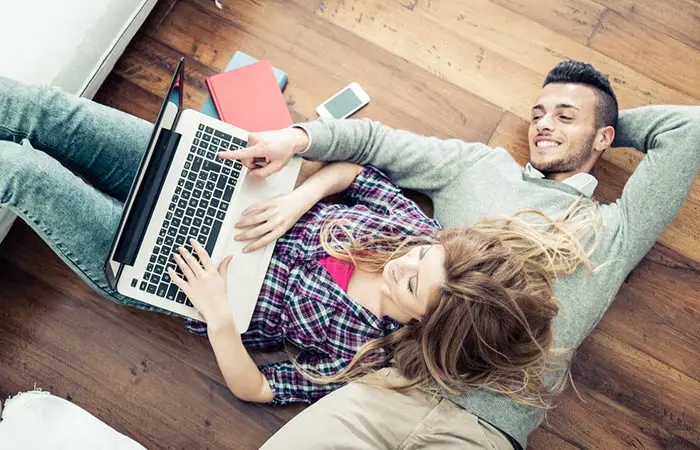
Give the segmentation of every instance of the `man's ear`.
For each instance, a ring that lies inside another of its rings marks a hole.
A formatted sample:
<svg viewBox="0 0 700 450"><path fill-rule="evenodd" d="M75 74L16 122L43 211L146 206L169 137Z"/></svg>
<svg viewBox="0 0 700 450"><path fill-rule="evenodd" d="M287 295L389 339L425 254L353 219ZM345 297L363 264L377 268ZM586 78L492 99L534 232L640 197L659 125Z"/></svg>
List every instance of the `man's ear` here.
<svg viewBox="0 0 700 450"><path fill-rule="evenodd" d="M598 130L595 141L594 148L597 151L602 153L611 146L614 140L615 136L615 129L611 126L607 126Z"/></svg>

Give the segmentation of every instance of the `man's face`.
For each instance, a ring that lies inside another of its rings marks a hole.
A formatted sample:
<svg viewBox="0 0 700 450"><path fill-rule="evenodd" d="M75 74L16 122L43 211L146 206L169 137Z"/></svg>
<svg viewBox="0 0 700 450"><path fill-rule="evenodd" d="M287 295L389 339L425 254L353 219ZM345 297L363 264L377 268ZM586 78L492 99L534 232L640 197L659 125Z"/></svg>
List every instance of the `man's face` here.
<svg viewBox="0 0 700 450"><path fill-rule="evenodd" d="M596 96L592 88L579 84L561 83L551 83L544 87L531 112L531 120L528 134L531 164L543 174L576 172L581 170L585 163L593 157L593 144L596 136L595 119Z"/></svg>

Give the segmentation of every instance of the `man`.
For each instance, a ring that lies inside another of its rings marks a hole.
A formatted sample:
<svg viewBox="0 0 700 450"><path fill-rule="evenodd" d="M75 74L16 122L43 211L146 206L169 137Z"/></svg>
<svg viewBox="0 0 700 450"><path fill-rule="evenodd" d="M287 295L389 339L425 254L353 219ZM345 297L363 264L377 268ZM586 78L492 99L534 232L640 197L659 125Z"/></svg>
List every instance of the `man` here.
<svg viewBox="0 0 700 450"><path fill-rule="evenodd" d="M615 203L596 207L597 218L603 225L599 233L599 242L591 261L595 266L608 262L606 269L594 275L582 270L555 282L555 296L562 304L554 325L555 347L576 349L592 330L611 303L628 273L637 265L675 215L688 194L700 167L700 107L653 106L618 112L617 100L607 79L588 64L566 60L552 69L532 110L529 132L530 162L521 168L505 150L481 144L419 136L408 132L394 130L367 120L318 120L285 130L252 135L249 148L236 153L257 176L266 176L282 167L294 153L318 161L346 160L365 165L372 164L387 172L399 186L423 192L432 199L436 218L445 226L466 226L488 216L508 215L531 207L558 218L578 199L589 204L598 181L589 173L602 154L611 146L633 147L647 154ZM267 442L263 448L346 448L350 449L421 448L510 448L501 431L514 447L526 448L528 435L541 423L544 413L481 387L448 399L465 413L459 414L456 407L445 411L443 403L422 393L401 393L353 382L301 413ZM265 158L269 164L257 169L252 158Z"/></svg>

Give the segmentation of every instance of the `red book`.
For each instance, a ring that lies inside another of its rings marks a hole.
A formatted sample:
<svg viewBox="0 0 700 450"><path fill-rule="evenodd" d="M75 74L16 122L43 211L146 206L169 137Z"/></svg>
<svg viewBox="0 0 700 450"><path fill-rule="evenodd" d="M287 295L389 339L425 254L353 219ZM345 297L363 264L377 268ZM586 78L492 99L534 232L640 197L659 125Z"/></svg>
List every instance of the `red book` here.
<svg viewBox="0 0 700 450"><path fill-rule="evenodd" d="M207 86L221 120L236 126L248 132L256 132L286 128L294 123L287 107L286 100L281 92L269 61L261 61L231 71L218 74L206 79Z"/></svg>

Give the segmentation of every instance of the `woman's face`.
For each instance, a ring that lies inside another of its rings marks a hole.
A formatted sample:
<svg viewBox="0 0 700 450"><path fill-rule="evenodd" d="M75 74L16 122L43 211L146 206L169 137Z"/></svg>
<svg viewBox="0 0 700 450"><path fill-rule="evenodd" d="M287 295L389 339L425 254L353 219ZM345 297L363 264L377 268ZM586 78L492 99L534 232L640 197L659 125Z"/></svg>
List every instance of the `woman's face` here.
<svg viewBox="0 0 700 450"><path fill-rule="evenodd" d="M385 265L382 275L384 282L384 293L388 298L391 305L387 305L391 310L390 316L400 322L405 323L412 319L420 319L424 316L431 299L435 296L436 292L445 281L444 258L444 249L442 245L429 245L417 246L401 257L391 260Z"/></svg>

